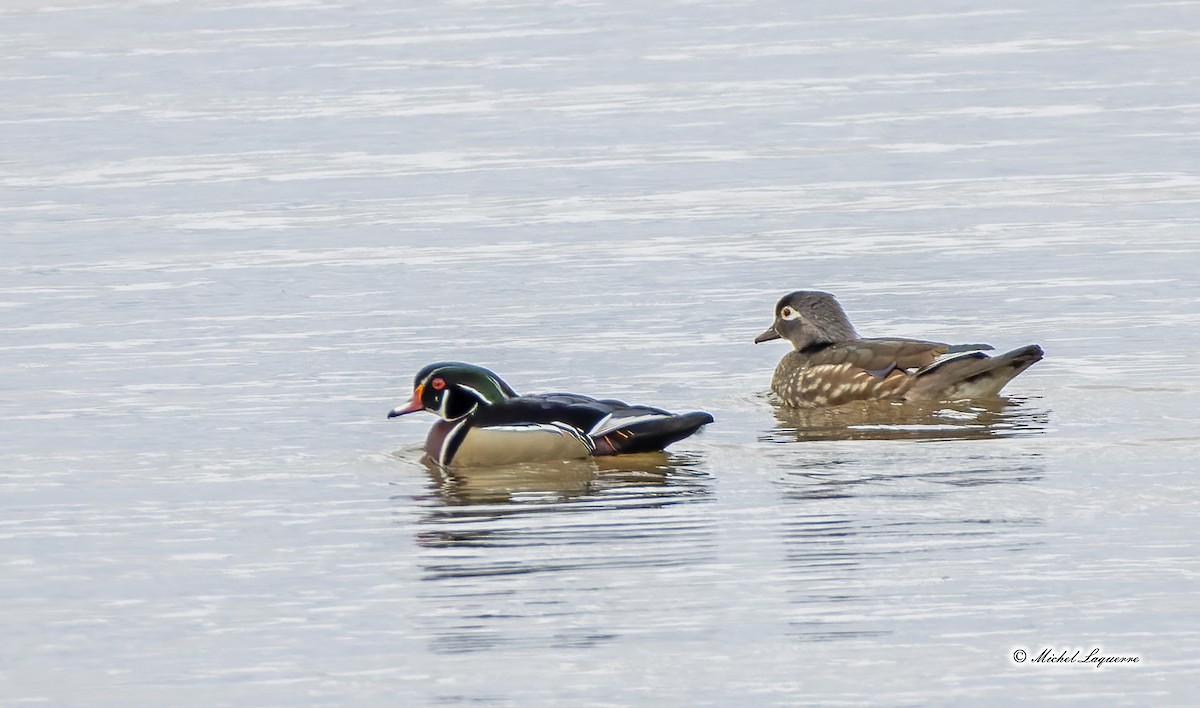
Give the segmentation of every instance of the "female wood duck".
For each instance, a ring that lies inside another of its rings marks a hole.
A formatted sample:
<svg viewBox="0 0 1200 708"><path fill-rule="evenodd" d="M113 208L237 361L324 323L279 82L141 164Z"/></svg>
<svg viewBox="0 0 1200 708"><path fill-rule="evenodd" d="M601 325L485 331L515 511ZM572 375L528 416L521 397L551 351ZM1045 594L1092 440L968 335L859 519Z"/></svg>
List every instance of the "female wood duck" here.
<svg viewBox="0 0 1200 708"><path fill-rule="evenodd" d="M519 395L493 372L478 366L457 362L442 362L427 365L415 375L412 401L389 412L389 419L425 409L439 416L427 438L425 448L427 456L441 465L500 465L543 460L557 460L656 451L689 436L714 419L706 412L675 414L659 409L565 393Z"/></svg>
<svg viewBox="0 0 1200 708"><path fill-rule="evenodd" d="M784 337L796 348L784 356L775 370L771 388L786 405L798 408L833 406L864 400L959 400L995 397L1010 380L1043 357L1042 348L1032 344L992 358L979 349L993 349L988 345L957 345L903 338L860 338L839 303L828 292L796 291L785 296L776 304L774 324L754 340L756 344Z"/></svg>

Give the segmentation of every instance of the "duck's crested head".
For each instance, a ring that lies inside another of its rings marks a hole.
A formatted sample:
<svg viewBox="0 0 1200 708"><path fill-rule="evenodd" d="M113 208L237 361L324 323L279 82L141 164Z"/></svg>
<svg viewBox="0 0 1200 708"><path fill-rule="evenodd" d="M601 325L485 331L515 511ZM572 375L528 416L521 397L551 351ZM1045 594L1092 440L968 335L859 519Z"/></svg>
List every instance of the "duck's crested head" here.
<svg viewBox="0 0 1200 708"><path fill-rule="evenodd" d="M798 352L816 346L856 339L858 336L843 309L834 296L826 292L799 290L790 293L781 298L775 306L775 318L771 327L755 338L755 344L781 338L787 339Z"/></svg>
<svg viewBox="0 0 1200 708"><path fill-rule="evenodd" d="M494 405L517 395L512 388L493 372L481 366L460 362L437 362L424 367L414 376L413 397L408 404L393 409L387 417L395 417L422 410L427 410L446 420L456 420L472 413L482 406Z"/></svg>

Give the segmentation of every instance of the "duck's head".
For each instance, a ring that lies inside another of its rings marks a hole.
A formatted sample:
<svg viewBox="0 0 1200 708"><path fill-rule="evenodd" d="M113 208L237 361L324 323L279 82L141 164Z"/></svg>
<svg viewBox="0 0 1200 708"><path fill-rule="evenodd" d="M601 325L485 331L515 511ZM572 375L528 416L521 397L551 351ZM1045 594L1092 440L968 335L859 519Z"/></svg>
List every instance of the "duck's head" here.
<svg viewBox="0 0 1200 708"><path fill-rule="evenodd" d="M425 366L415 375L413 396L410 402L389 412L388 418L395 417L422 410L427 410L446 420L455 420L470 414L482 406L492 405L517 395L512 388L491 371L479 366L458 362L440 362Z"/></svg>
<svg viewBox="0 0 1200 708"><path fill-rule="evenodd" d="M775 319L773 325L757 337L753 342L758 343L781 338L787 339L799 351L815 346L854 339L858 336L841 306L831 294L818 291L795 291L781 298L775 308Z"/></svg>

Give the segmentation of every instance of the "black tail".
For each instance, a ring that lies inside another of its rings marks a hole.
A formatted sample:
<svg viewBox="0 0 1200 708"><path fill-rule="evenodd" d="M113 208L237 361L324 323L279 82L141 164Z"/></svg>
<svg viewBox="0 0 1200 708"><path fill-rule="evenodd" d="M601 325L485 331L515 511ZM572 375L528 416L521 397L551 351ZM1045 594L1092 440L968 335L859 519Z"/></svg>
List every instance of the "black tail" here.
<svg viewBox="0 0 1200 708"><path fill-rule="evenodd" d="M597 456L606 455L629 454L658 451L697 432L701 427L714 421L710 414L703 412L689 412L662 419L646 421L615 430L596 439L596 448L593 454Z"/></svg>

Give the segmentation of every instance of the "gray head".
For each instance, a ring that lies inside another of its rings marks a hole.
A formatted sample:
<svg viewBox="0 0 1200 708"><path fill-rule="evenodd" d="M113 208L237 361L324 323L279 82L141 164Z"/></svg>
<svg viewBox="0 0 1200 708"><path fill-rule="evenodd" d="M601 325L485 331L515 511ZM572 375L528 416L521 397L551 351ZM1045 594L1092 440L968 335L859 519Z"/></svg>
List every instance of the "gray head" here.
<svg viewBox="0 0 1200 708"><path fill-rule="evenodd" d="M857 339L857 334L841 306L831 294L818 291L795 291L783 297L775 306L775 319L773 325L755 339L757 343L783 338L791 342L796 350L803 350L813 346Z"/></svg>

